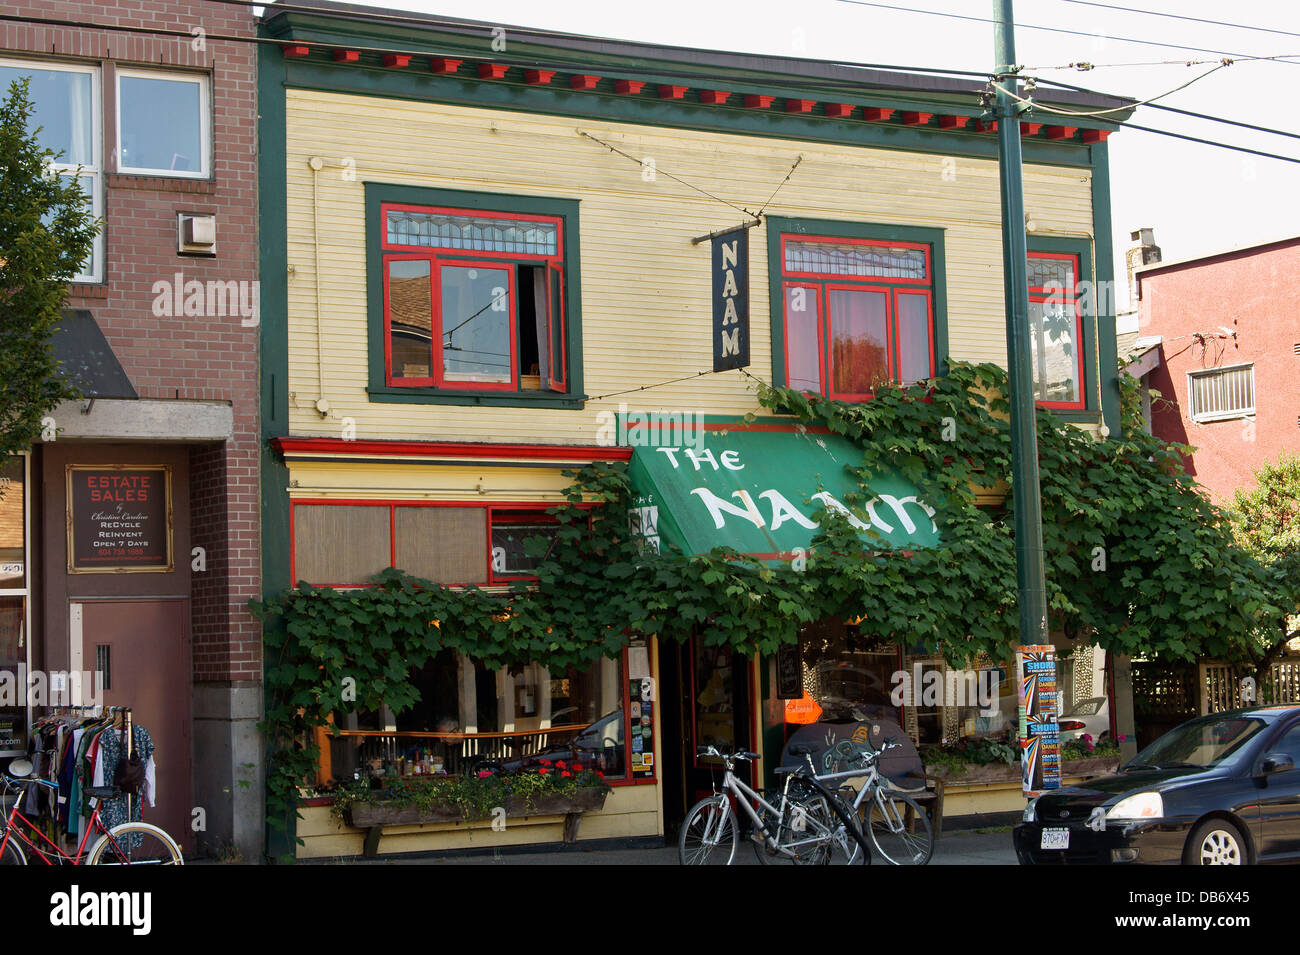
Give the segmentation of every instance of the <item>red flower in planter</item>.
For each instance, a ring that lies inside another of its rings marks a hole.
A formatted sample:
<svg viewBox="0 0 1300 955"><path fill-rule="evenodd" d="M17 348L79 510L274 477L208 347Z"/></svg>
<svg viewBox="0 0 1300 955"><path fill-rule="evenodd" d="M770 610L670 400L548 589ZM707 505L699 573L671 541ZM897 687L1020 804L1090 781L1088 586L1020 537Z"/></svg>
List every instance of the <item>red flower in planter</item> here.
<svg viewBox="0 0 1300 955"><path fill-rule="evenodd" d="M561 769L563 769L567 766L563 760L559 760L561 761L557 761L556 766Z"/></svg>
<svg viewBox="0 0 1300 955"><path fill-rule="evenodd" d="M545 768L537 770L539 775L545 775L549 774L550 770Z"/></svg>
<svg viewBox="0 0 1300 955"><path fill-rule="evenodd" d="M482 770L478 772L477 777L481 779L489 777L493 775L492 771L486 770Z"/></svg>
<svg viewBox="0 0 1300 955"><path fill-rule="evenodd" d="M561 773L562 777L566 778L571 777L572 774L568 771L566 770Z"/></svg>

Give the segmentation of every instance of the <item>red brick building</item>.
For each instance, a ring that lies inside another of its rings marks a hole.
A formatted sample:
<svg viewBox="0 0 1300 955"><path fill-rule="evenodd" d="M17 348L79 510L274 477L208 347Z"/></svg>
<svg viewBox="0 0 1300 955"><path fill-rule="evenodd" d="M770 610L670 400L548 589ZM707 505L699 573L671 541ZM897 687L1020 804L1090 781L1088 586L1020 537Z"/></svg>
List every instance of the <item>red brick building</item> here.
<svg viewBox="0 0 1300 955"><path fill-rule="evenodd" d="M1148 385L1163 396L1152 402L1150 419L1153 433L1166 440L1189 444L1197 448L1188 468L1219 504L1231 503L1235 489L1252 489L1254 472L1263 464L1300 449L1300 318L1295 303L1300 294L1300 237L1292 237L1184 260L1159 262L1136 269L1140 309L1140 347L1147 349L1140 370Z"/></svg>
<svg viewBox="0 0 1300 955"><path fill-rule="evenodd" d="M5 666L104 674L103 703L130 706L157 746L158 794L145 816L189 847L259 857L263 843L261 745L255 724L261 715L261 630L245 608L260 592L257 353L260 295L257 280L255 22L250 8L198 0L77 2L7 3L6 14L28 20L0 22L0 88L28 76L43 145L62 152L62 173L79 178L104 226L90 261L74 285L54 348L87 397L53 412L43 443L6 469L10 484L20 480L24 519L4 539ZM136 487L109 512L102 504L118 486ZM37 705L16 717L18 725L49 711Z"/></svg>

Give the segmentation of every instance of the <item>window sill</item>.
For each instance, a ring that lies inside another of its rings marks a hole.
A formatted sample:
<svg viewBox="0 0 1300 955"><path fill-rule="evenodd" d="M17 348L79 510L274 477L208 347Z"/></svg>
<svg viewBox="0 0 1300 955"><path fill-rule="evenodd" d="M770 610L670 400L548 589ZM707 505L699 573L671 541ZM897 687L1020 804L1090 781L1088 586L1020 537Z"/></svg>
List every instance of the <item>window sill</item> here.
<svg viewBox="0 0 1300 955"><path fill-rule="evenodd" d="M87 299L106 300L109 296L109 289L107 283L79 282L69 282L67 295L69 299Z"/></svg>
<svg viewBox="0 0 1300 955"><path fill-rule="evenodd" d="M210 195L215 193L215 182L211 179L187 178L140 174L112 173L107 176L108 188L150 190L169 192Z"/></svg>
<svg viewBox="0 0 1300 955"><path fill-rule="evenodd" d="M1193 424L1209 424L1218 422L1247 419L1254 419L1256 416L1256 411L1252 409L1248 411L1237 411L1208 415L1195 415L1190 418Z"/></svg>
<svg viewBox="0 0 1300 955"><path fill-rule="evenodd" d="M423 404L525 408L532 407L582 410L588 396L542 392L538 393L434 390L417 388L372 387L367 390L372 403Z"/></svg>

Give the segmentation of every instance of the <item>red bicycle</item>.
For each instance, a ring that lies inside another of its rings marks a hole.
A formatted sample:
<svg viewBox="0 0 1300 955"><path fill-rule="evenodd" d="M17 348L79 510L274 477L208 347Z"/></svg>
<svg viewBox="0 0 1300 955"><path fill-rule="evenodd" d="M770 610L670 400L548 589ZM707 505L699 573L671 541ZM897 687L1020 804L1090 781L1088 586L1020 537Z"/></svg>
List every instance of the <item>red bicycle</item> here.
<svg viewBox="0 0 1300 955"><path fill-rule="evenodd" d="M180 847L164 830L145 822L128 822L109 828L101 820L99 802L94 808L74 856L68 854L36 827L20 810L28 786L34 784L57 790L57 784L31 777L33 765L23 758L11 762L8 772L1 774L5 793L16 793L12 807L4 820L3 835L0 839L0 865L27 865L33 855L47 865L183 865L183 856ZM119 797L122 791L116 786L86 788L85 794L100 801ZM92 833L99 835L87 853L86 847Z"/></svg>

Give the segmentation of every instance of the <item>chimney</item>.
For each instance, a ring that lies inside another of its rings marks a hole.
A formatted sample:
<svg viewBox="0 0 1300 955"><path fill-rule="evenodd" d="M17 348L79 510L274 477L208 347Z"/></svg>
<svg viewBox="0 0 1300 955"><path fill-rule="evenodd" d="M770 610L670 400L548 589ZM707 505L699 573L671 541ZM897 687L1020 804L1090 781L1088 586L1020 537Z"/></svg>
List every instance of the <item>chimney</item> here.
<svg viewBox="0 0 1300 955"><path fill-rule="evenodd" d="M1130 235L1132 244L1126 252L1126 259L1129 290L1129 298L1130 308L1136 310L1138 298L1136 268L1161 261L1161 250L1154 242L1153 228L1146 227L1132 231Z"/></svg>

